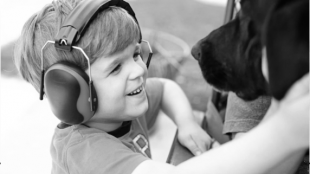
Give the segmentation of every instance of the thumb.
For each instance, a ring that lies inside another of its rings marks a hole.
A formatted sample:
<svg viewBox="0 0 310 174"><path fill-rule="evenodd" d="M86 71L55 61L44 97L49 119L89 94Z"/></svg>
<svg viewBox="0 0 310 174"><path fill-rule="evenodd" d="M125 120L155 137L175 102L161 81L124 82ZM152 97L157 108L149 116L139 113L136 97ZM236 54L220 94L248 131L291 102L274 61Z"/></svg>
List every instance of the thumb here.
<svg viewBox="0 0 310 174"><path fill-rule="evenodd" d="M186 141L182 142L181 142L184 146L188 148L191 152L193 154L196 156L200 155L201 153L202 155L202 151L199 147L194 140L192 136L189 137L191 138Z"/></svg>

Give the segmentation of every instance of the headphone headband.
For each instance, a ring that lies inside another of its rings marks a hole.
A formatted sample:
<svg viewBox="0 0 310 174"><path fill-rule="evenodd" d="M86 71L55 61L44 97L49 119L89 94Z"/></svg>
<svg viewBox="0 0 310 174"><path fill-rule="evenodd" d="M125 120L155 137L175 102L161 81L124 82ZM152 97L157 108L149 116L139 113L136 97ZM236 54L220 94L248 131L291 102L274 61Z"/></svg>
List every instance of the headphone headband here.
<svg viewBox="0 0 310 174"><path fill-rule="evenodd" d="M115 6L120 7L126 10L135 20L138 26L139 25L134 12L128 3L122 0L84 0L78 4L66 18L61 27L59 32L56 37L55 42L55 48L67 51L72 51L72 46L76 44L79 40L83 34L84 30L91 22L96 16L97 13L106 9L111 6ZM140 31L140 40L142 39Z"/></svg>

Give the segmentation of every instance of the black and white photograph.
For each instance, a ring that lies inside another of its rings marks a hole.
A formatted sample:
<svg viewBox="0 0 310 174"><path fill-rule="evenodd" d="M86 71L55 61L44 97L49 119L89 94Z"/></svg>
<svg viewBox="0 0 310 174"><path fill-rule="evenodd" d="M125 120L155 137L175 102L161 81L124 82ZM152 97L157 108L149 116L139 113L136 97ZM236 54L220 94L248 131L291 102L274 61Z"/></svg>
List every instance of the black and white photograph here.
<svg viewBox="0 0 310 174"><path fill-rule="evenodd" d="M40 174L44 173L59 174L237 174L309 174L309 116L310 106L309 83L309 0L1 0L0 11L1 74L0 89L0 174Z"/></svg>

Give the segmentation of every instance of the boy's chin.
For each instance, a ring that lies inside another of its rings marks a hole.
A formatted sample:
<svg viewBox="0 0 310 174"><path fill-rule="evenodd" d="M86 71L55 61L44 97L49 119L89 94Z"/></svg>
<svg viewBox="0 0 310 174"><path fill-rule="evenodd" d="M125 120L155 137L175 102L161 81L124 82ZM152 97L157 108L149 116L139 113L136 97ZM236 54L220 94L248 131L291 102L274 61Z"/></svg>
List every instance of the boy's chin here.
<svg viewBox="0 0 310 174"><path fill-rule="evenodd" d="M140 106L142 107L135 108L130 111L130 114L128 114L128 117L132 119L130 120L137 118L141 117L141 116L145 115L148 109L148 104L144 105L146 106Z"/></svg>

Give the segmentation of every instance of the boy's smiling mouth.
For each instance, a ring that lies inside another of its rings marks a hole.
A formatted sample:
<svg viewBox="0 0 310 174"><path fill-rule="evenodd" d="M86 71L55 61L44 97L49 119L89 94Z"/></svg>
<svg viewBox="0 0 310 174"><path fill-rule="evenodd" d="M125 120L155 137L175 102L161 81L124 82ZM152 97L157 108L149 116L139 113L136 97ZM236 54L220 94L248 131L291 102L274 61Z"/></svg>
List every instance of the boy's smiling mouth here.
<svg viewBox="0 0 310 174"><path fill-rule="evenodd" d="M130 93L129 92L128 96L132 96L140 94L143 90L143 85L140 86L136 89Z"/></svg>

